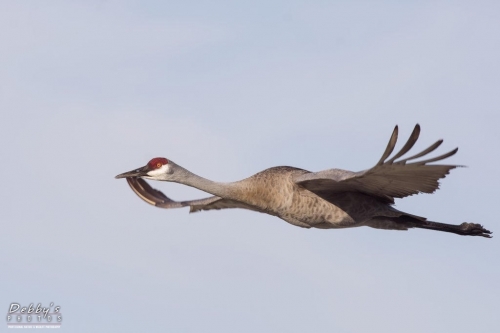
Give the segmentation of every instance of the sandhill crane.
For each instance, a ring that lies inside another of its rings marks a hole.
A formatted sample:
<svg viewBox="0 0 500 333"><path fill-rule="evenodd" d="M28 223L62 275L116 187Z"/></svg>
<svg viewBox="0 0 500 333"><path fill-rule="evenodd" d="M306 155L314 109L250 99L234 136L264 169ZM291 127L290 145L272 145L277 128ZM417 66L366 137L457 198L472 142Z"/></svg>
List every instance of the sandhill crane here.
<svg viewBox="0 0 500 333"><path fill-rule="evenodd" d="M243 208L276 216L293 225L305 228L319 228L323 229L367 226L380 229L403 230L410 228L420 228L447 232L463 235L490 237L491 232L479 224L465 222L459 225L447 224L429 221L423 217L399 211L392 206L395 198L401 198L420 193L432 193L439 188L438 180L444 177L458 165L439 165L429 163L442 160L455 154L458 148L440 156L415 162L413 160L427 155L440 146L443 141L439 140L418 154L398 160L412 148L420 135L420 126L417 124L405 145L393 157L389 158L395 147L398 135L398 125L394 130L383 155L374 167L358 172L336 169L312 172L297 168L284 166L270 168L240 181L225 183L211 181L194 174L165 158L153 158L143 167L116 176L116 178L126 178L133 191L141 198L148 203L161 208L174 208L190 206L190 212L205 210L233 208ZM178 202L170 199L161 192L153 188L141 178L174 182L191 186L214 195L205 199Z"/></svg>

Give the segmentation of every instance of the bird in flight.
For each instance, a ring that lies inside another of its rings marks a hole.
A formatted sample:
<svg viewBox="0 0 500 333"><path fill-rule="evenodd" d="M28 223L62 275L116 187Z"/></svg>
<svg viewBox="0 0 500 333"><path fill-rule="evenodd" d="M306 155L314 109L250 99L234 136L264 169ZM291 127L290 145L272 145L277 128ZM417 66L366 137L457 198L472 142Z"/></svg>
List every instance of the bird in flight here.
<svg viewBox="0 0 500 333"><path fill-rule="evenodd" d="M459 165L429 164L442 160L455 154L458 148L437 157L414 161L426 156L440 146L443 141L439 140L419 153L408 157L402 158L415 144L420 134L420 127L417 123L404 147L389 159L395 147L398 135L398 125L394 130L385 151L376 165L369 169L357 172L335 169L313 172L293 167L285 166L272 167L240 181L225 183L212 181L201 177L164 158L153 158L145 166L116 176L116 178L125 178L132 189L140 198L152 205L162 208L177 208L189 206L191 212L206 210L233 208L241 208L272 215L280 218L293 225L305 228L333 229L366 226L379 229L396 230L407 230L411 228L419 228L454 233L459 235L491 237L491 232L479 224L466 222L456 225L430 221L423 217L400 211L393 207L394 199L421 193L432 193L439 188L439 180ZM150 186L144 179L174 182L190 186L214 195L200 200L175 201Z"/></svg>

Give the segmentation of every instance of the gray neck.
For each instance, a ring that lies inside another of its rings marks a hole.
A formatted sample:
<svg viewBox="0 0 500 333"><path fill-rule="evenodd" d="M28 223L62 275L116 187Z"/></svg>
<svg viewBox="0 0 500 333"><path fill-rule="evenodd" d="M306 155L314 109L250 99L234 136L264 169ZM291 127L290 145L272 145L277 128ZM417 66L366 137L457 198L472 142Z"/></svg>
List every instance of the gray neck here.
<svg viewBox="0 0 500 333"><path fill-rule="evenodd" d="M216 182L206 179L195 174L177 165L176 166L172 179L175 182L193 187L206 192L223 198L227 198L231 196L232 183L224 183Z"/></svg>

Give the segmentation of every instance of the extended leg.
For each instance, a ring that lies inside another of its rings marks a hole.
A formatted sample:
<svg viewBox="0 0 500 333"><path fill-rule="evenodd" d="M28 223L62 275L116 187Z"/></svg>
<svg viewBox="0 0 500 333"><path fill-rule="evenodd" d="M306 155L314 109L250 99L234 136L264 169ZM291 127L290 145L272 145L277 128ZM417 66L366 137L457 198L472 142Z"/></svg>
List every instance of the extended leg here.
<svg viewBox="0 0 500 333"><path fill-rule="evenodd" d="M491 234L492 232L484 228L482 225L478 224L465 222L459 225L455 225L436 222L430 221L422 221L414 226L417 228L420 228L448 232L466 236L480 236L488 238L492 238Z"/></svg>
<svg viewBox="0 0 500 333"><path fill-rule="evenodd" d="M433 230L458 234L458 235L471 236L480 236L488 238L491 238L491 232L479 224L465 222L459 225L455 225L436 222L416 218L411 216L404 215L397 217L376 217L367 222L366 225L378 229L401 230L406 230L412 228L417 228Z"/></svg>

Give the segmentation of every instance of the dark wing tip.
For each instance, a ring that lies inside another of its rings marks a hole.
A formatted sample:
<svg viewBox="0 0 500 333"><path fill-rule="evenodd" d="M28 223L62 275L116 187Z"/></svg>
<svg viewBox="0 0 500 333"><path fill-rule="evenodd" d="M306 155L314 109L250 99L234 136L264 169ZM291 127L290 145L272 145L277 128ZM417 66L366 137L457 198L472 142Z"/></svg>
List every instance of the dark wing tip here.
<svg viewBox="0 0 500 333"><path fill-rule="evenodd" d="M437 149L443 142L442 138L430 146L417 154L414 155L410 157L408 157L402 160L395 162L397 164L406 164L407 161L415 159L426 155Z"/></svg>
<svg viewBox="0 0 500 333"><path fill-rule="evenodd" d="M394 129L390 139L386 148L382 156L379 161L376 165L382 165L384 162L390 155L393 151L397 142L398 134L398 125L396 125Z"/></svg>
<svg viewBox="0 0 500 333"><path fill-rule="evenodd" d="M456 154L458 150L458 147L451 151L442 155L436 157L421 161L419 161L411 163L411 164L422 165L433 162L442 160L447 158Z"/></svg>
<svg viewBox="0 0 500 333"><path fill-rule="evenodd" d="M178 203L169 198L160 191L153 188L144 180L142 178L134 177L127 177L126 179L128 183L131 188L141 199L150 204L158 207L162 205L169 205L176 204Z"/></svg>
<svg viewBox="0 0 500 333"><path fill-rule="evenodd" d="M418 139L420 135L420 125L418 124L417 123L404 146L401 148L399 152L394 155L391 159L384 163L390 164L393 164L396 159L404 155L405 154L414 146Z"/></svg>

